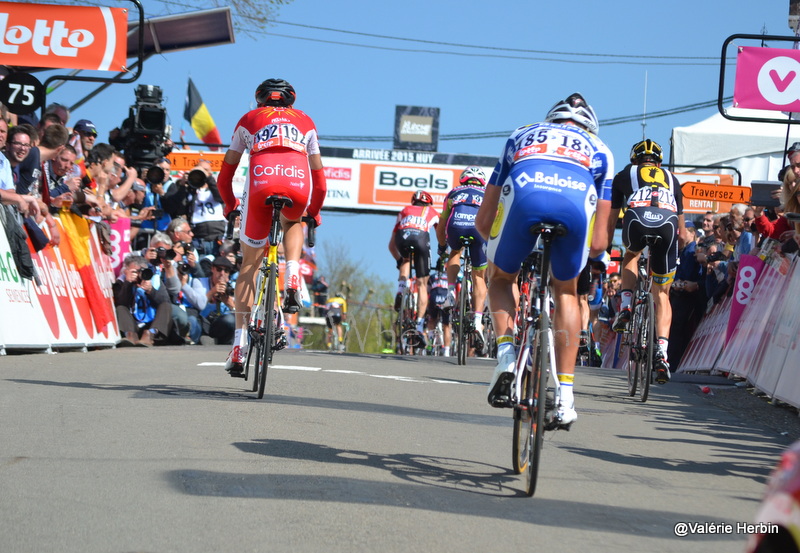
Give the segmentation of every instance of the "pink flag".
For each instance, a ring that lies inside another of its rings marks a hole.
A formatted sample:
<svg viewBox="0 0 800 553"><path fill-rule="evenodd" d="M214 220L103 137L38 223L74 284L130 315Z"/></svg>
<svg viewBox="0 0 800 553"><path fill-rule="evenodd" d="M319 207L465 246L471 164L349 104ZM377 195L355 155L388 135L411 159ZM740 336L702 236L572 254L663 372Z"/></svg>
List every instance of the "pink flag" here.
<svg viewBox="0 0 800 553"><path fill-rule="evenodd" d="M739 47L734 86L734 107L789 112L800 112L800 50L756 47Z"/></svg>

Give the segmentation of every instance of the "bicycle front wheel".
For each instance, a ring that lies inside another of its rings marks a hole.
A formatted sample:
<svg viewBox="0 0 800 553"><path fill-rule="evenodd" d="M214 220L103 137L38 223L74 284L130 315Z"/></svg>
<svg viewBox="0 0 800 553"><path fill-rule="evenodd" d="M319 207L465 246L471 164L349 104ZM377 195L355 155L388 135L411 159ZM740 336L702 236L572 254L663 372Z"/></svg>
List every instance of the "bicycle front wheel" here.
<svg viewBox="0 0 800 553"><path fill-rule="evenodd" d="M541 312L534 333L530 373L530 387L531 393L529 397L533 400L530 421L531 446L529 450L529 466L527 472L527 483L526 492L528 496L533 496L536 490L543 440L545 421L545 412L547 408L547 381L550 370L550 322L549 315L545 312Z"/></svg>
<svg viewBox="0 0 800 553"><path fill-rule="evenodd" d="M637 343L641 348L641 359L639 365L639 374L640 400L646 402L649 394L649 390L653 372L654 365L655 343L655 318L654 301L652 295L648 293L646 301L643 304L642 315L640 327L640 336Z"/></svg>
<svg viewBox="0 0 800 553"><path fill-rule="evenodd" d="M260 359L261 365L259 369L258 388L257 395L258 399L262 399L264 395L266 382L266 378L269 366L272 360L273 351L273 347L275 343L276 319L276 288L278 267L275 263L271 263L268 271L267 288L264 295L265 302L263 306L263 311L265 319L264 324L265 329Z"/></svg>

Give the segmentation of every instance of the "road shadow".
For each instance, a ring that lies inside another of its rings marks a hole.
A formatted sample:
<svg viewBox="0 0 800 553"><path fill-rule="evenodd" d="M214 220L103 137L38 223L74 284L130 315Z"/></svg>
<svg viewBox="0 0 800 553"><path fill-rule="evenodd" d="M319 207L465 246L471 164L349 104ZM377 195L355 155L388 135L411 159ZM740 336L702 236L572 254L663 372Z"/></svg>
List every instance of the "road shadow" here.
<svg viewBox="0 0 800 553"><path fill-rule="evenodd" d="M735 541L738 536L700 535L676 538L673 532L674 524L687 520L720 523L736 521L710 520L699 514L670 512L658 509L613 507L603 504L604 498L587 496L586 501L576 502L544 497L527 498L523 491L525 479L502 467L466 460L414 454L385 454L360 450L343 449L291 440L263 439L232 444L242 451L265 458L291 460L302 474L236 473L195 470L178 470L165 473L170 484L181 493L197 496L364 504L395 507L520 522L536 526L556 527L673 539L683 542L696 540ZM382 481L322 474L336 470L337 465L346 470L362 467L365 473L377 470L389 475L391 479Z"/></svg>

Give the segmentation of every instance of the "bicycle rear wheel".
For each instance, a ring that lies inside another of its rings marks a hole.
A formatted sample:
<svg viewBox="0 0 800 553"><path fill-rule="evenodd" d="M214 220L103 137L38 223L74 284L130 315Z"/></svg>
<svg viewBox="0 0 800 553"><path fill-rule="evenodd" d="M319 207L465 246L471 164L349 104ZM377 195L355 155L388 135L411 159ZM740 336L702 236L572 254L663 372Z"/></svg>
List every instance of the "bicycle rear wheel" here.
<svg viewBox="0 0 800 553"><path fill-rule="evenodd" d="M276 287L278 266L274 263L270 263L267 280L267 289L265 290L263 307L264 319L264 333L260 358L260 364L258 378L258 386L257 395L258 399L262 399L265 391L266 378L269 366L272 360L273 348L275 342L276 310Z"/></svg>
<svg viewBox="0 0 800 553"><path fill-rule="evenodd" d="M536 489L544 434L547 388L547 381L550 370L550 322L549 315L545 312L541 312L534 333L532 348L530 375L530 397L532 401L532 411L530 419L530 426L531 446L529 450L529 464L527 472L527 483L526 492L528 496L533 496Z"/></svg>
<svg viewBox="0 0 800 553"><path fill-rule="evenodd" d="M468 316L467 311L469 304L469 300L467 276L465 275L458 297L457 336L457 363L460 365L465 365L469 347L467 329Z"/></svg>
<svg viewBox="0 0 800 553"><path fill-rule="evenodd" d="M521 369L523 372L519 392L522 396L517 404L514 408L513 423L512 450L512 466L515 474L521 474L526 471L529 465L531 442L531 402L526 400L531 397L530 392L530 375L527 359Z"/></svg>
<svg viewBox="0 0 800 553"><path fill-rule="evenodd" d="M649 390L653 372L655 348L655 318L654 301L652 295L648 293L646 301L643 304L642 314L638 344L641 348L641 357L639 367L639 376L640 398L641 402L646 402L649 394Z"/></svg>

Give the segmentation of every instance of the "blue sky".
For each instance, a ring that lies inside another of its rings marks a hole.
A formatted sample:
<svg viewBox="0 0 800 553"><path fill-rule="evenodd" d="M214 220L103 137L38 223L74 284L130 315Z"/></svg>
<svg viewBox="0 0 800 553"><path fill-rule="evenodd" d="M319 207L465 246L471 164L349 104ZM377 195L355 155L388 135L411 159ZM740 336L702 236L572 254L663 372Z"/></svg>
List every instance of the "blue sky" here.
<svg viewBox="0 0 800 553"><path fill-rule="evenodd" d="M723 41L733 33L791 35L787 22L788 0L757 2L750 0L691 2L576 1L568 3L516 0L495 4L466 0L459 3L411 0L400 3L352 1L295 0L276 12L276 21L257 39L238 33L235 44L156 56L147 61L138 84L154 84L163 88L174 139L184 127L189 140L196 140L187 122L182 119L187 80L191 76L226 142L240 116L252 106L253 90L264 78L279 77L289 80L299 93L296 105L315 119L324 146L391 148L391 143L325 142L324 136L391 136L396 105L433 106L441 109L440 135L450 135L510 131L520 125L540 120L554 102L577 90L584 94L601 119L600 136L615 154L617 170L625 164L631 144L643 137L642 120L607 126L602 121L640 114L656 112L716 99L719 79L719 59ZM386 247L393 222L390 216L326 215L318 237L322 249L328 240L348 242L354 258L363 260L367 269L388 280L397 277ZM86 117L95 123L102 139L125 118L134 98L134 85L114 85L73 113L71 123ZM668 150L671 128L693 124L714 114L715 107L647 120L645 133ZM439 141L440 152L498 156L505 138ZM47 100L72 105L96 86L69 82L53 92ZM385 39L297 26L290 23L423 41L493 47L489 49ZM162 15L160 3L144 0L146 16ZM343 45L334 42L368 45L382 49ZM768 46L787 47L787 43L773 43ZM578 56L565 53L613 55Z"/></svg>

